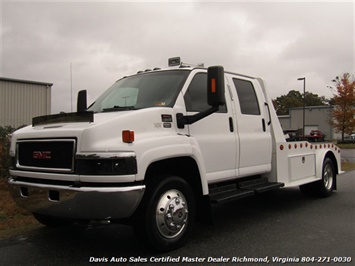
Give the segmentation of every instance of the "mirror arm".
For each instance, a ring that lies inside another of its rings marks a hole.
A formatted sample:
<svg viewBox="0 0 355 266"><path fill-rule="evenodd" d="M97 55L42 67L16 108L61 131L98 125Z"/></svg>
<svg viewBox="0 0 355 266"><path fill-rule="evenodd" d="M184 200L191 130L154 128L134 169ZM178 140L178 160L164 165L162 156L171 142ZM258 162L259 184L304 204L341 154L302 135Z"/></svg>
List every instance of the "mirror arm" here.
<svg viewBox="0 0 355 266"><path fill-rule="evenodd" d="M183 129L185 125L189 125L194 123L218 111L219 110L219 106L212 106L212 107L208 109L193 115L188 115L186 116L181 113L177 113L176 115L177 121L177 126L179 129Z"/></svg>

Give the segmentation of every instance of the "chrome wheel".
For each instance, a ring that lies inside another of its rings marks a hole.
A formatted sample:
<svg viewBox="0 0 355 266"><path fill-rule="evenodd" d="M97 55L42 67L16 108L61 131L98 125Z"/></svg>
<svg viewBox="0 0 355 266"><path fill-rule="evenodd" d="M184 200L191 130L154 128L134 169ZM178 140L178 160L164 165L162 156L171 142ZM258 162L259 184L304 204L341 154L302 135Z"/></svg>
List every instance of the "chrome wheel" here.
<svg viewBox="0 0 355 266"><path fill-rule="evenodd" d="M300 187L301 192L306 195L312 196L329 197L332 193L336 186L336 170L334 167L333 161L328 157L327 156L324 160L322 168L322 179L320 180L315 182L302 185Z"/></svg>
<svg viewBox="0 0 355 266"><path fill-rule="evenodd" d="M187 223L188 219L188 207L185 196L178 190L173 189L164 193L160 198L157 205L156 212L156 222L158 230L163 237L168 238L172 238L176 237L183 232Z"/></svg>
<svg viewBox="0 0 355 266"><path fill-rule="evenodd" d="M176 176L158 176L148 182L145 197L137 215L134 227L137 234L143 236L144 239L148 240L152 247L159 251L164 252L176 249L182 246L187 240L192 230L196 214L196 202L194 192L188 182L183 178Z"/></svg>
<svg viewBox="0 0 355 266"><path fill-rule="evenodd" d="M323 177L324 186L327 191L331 190L333 186L334 175L332 166L330 164L326 164L324 168Z"/></svg>

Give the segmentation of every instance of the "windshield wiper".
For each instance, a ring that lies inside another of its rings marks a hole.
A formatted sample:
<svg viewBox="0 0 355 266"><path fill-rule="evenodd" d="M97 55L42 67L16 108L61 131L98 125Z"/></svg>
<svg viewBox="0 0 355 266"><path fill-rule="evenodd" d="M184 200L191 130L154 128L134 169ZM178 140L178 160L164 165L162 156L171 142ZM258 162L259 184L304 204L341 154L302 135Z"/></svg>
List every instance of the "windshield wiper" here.
<svg viewBox="0 0 355 266"><path fill-rule="evenodd" d="M114 111L119 111L134 110L138 110L134 107L136 106L114 106L109 108L105 108L104 107L103 112Z"/></svg>

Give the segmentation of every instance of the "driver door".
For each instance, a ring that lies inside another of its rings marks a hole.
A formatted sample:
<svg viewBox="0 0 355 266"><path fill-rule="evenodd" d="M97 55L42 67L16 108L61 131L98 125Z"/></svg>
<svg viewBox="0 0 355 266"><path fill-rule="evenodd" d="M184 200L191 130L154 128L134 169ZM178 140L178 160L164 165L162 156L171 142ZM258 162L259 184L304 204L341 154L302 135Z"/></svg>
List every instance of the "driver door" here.
<svg viewBox="0 0 355 266"><path fill-rule="evenodd" d="M220 106L220 110L200 120L193 124L188 126L189 134L197 142L203 158L206 167L205 171L209 183L212 183L236 177L237 140L233 125L232 117L233 117L230 98L226 96L226 106ZM207 84L207 72L197 72L193 78L184 96L185 103L186 107L187 115L193 115L211 107L207 104L207 96L206 92Z"/></svg>

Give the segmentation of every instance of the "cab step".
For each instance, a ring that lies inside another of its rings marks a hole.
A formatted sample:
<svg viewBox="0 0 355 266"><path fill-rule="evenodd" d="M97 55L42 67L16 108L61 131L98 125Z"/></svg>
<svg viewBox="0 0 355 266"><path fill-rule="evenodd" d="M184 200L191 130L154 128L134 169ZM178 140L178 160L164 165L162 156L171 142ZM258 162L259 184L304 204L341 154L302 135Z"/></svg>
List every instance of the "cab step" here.
<svg viewBox="0 0 355 266"><path fill-rule="evenodd" d="M212 187L210 189L210 197L211 203L223 203L243 198L255 195L256 194L280 188L284 186L284 183L274 182L268 182L268 178L258 178L244 181L231 184L224 185Z"/></svg>
<svg viewBox="0 0 355 266"><path fill-rule="evenodd" d="M283 187L284 185L284 183L276 182L268 182L268 180L265 176L264 178L259 178L246 181L239 183L239 188L243 190L252 190L256 192L254 193L260 193L272 190Z"/></svg>
<svg viewBox="0 0 355 266"><path fill-rule="evenodd" d="M238 189L237 184L229 184L231 185L226 185L217 187L210 189L210 195L211 203L222 203L231 201L251 196L255 194L252 190L244 190Z"/></svg>

